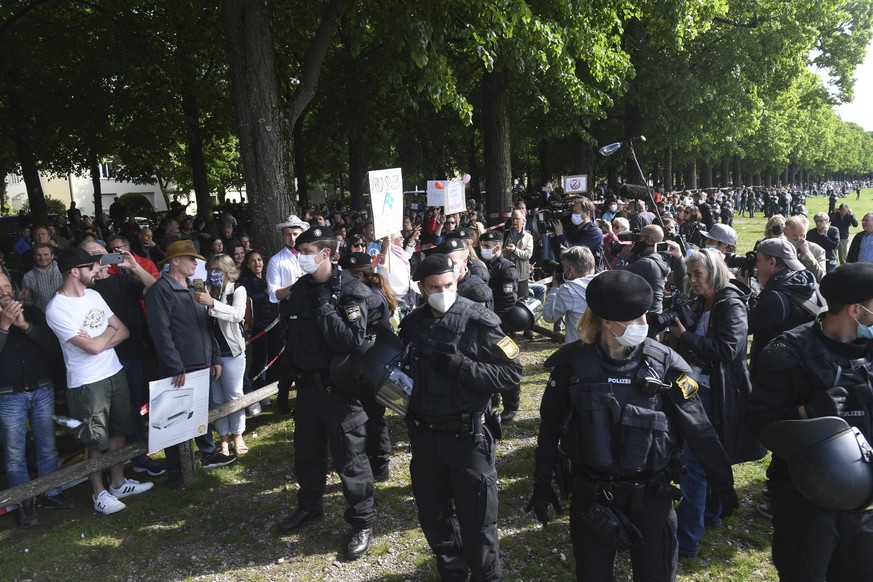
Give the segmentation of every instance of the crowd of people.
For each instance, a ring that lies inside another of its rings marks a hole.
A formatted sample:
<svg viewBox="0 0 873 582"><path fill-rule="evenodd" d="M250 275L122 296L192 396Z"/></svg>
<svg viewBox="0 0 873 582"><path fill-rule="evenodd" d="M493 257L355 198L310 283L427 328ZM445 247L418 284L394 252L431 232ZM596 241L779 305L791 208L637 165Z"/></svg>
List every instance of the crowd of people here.
<svg viewBox="0 0 873 582"><path fill-rule="evenodd" d="M629 185L603 194L602 199L566 198L548 184L542 196L516 202L505 223L486 227L484 205L470 199L467 212L445 215L440 207L406 211L401 228L378 240L367 212L339 204L307 209L276 224L284 247L269 255L248 235L245 205L225 208L212 231L177 204L153 230L111 207L110 216L92 220L73 209L50 225L35 225L16 242L19 272L0 274L0 423L7 483L13 487L30 479L24 452L28 420L40 477L57 470L55 434L56 393L74 421L76 437L90 459L147 436L140 407L148 398L146 381L168 377L179 387L193 371L209 370L211 408L234 400L255 388L278 381L277 413L294 413L294 475L299 486L296 507L277 529L289 535L322 518L329 456L346 500L347 560L368 552L378 524L375 483L391 479L391 440L385 418L387 407L404 415L412 452L410 468L419 521L443 579L499 580L503 576L498 541L496 442L519 411L522 368L517 334L531 334L523 315L542 302L542 317L565 342L545 363L552 373L543 393L532 498L528 507L544 525L563 507L552 482L571 494L570 526L578 578L610 579L618 550L629 549L633 568L655 579L674 579L679 557L697 557L708 526L717 526L739 506L731 465L765 457L760 433L772 422L840 415L870 440L869 379L873 358L873 213L866 213L850 243L850 230L859 224L847 202L808 221L801 197L819 192L748 188L656 193L650 198ZM774 522L773 562L785 579L826 572L829 580L840 580L848 559L836 542L863 545L871 517L855 507L849 524L835 510L797 501L798 490L778 453L768 472L767 501L757 508ZM267 400L218 420L196 443L204 469L230 465L246 454L246 416L259 414ZM125 478L121 464L91 476L94 510L108 515L126 508L121 499L150 490L154 482ZM170 490L185 489L178 445L164 449L164 464L146 455L132 459L134 473L165 478ZM737 254L733 215L758 209L769 217L753 253ZM72 509L74 503L58 488L17 506L21 526L39 524L37 508ZM832 547L796 557L795 550L825 539ZM791 364L804 382L790 385L782 372ZM805 340L806 360L784 350ZM828 537L812 528L829 523Z"/></svg>

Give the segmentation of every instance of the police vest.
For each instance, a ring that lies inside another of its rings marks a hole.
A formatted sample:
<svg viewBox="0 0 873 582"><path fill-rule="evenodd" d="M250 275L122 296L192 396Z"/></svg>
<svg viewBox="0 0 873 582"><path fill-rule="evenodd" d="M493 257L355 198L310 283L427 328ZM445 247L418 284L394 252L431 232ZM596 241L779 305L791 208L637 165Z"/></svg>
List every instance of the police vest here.
<svg viewBox="0 0 873 582"><path fill-rule="evenodd" d="M475 330L476 326L498 327L501 321L495 314L481 305L459 297L453 306L432 326L424 327L418 323L430 308L426 305L413 312L403 321L404 337L412 341L412 359L410 369L415 385L410 406L412 412L421 419L425 420L459 414L486 410L491 396L468 389L457 379L451 379L437 372L430 363L433 346L439 343L451 345L458 351L469 355L476 347L472 345L480 335Z"/></svg>
<svg viewBox="0 0 873 582"><path fill-rule="evenodd" d="M650 476L664 470L669 462L677 440L670 434L670 422L661 402L671 384L665 380L668 371L669 349L648 338L642 349L639 364L628 373L619 373L620 378L612 378L602 364L602 358L594 345L585 345L568 359L572 372L568 388L573 410L569 431L564 440L564 447L572 463L582 465L593 473L620 476L642 474Z"/></svg>

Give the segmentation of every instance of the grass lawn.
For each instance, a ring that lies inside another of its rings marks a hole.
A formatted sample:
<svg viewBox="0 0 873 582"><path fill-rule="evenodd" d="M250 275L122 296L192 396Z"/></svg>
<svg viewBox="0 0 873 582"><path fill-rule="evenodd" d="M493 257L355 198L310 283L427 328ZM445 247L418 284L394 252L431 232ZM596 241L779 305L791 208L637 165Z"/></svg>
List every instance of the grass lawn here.
<svg viewBox="0 0 873 582"><path fill-rule="evenodd" d="M325 520L293 536L276 537L274 525L294 508L296 488L293 472L293 419L273 413L270 406L262 416L249 420L246 439L251 451L235 465L201 474L199 481L185 492L175 493L165 488L161 477L152 491L128 500L128 509L113 516L99 516L90 508L90 488L86 483L67 491L80 507L72 512L40 511L42 525L24 531L17 526L14 514L0 517L0 580L346 580L436 580L434 560L418 526L408 472L409 448L405 426L395 415L388 418L395 449L390 482L376 485L379 516L376 542L369 554L352 564L338 558L347 530L341 515L345 505L337 477L329 474L325 499ZM566 511L545 529L524 508L531 493L539 402L548 374L541 364L557 345L544 338L520 342L525 371L521 412L498 447L501 552L506 580L573 580L574 568ZM766 461L735 466L735 475L742 508L720 528L707 530L699 558L680 562L679 581L740 581L777 579L769 559L771 524L756 513L755 506L761 502ZM733 224L739 235L739 252L750 250L762 233L765 219L761 213L753 219L737 217ZM873 209L873 189L866 189L857 203L853 195L846 199L858 216ZM631 580L627 554L619 555L618 580ZM59 447L64 454L76 448L67 432L59 431ZM810 215L827 208L826 197L808 200Z"/></svg>

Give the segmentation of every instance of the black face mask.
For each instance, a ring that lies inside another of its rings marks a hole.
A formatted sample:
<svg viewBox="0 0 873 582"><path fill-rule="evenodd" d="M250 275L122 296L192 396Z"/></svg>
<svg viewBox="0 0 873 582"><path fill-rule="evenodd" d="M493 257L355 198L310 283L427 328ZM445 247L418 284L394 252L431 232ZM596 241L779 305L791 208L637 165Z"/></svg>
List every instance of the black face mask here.
<svg viewBox="0 0 873 582"><path fill-rule="evenodd" d="M643 241L638 241L634 243L632 252L637 255L641 255L648 250L649 246Z"/></svg>

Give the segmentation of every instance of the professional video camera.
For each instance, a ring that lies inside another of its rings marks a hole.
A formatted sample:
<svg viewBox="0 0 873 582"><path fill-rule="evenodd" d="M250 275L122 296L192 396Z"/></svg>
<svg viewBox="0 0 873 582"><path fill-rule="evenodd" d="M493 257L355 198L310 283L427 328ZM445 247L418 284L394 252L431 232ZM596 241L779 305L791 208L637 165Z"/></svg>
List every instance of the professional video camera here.
<svg viewBox="0 0 873 582"><path fill-rule="evenodd" d="M750 251L743 255L736 253L729 253L725 255L725 261L728 267L737 269L744 275L749 275L754 272L756 260L756 255L755 251Z"/></svg>
<svg viewBox="0 0 873 582"><path fill-rule="evenodd" d="M618 241L613 241L610 245L609 251L612 256L616 256L621 253L623 249L639 241L640 237L639 232L624 232L616 234Z"/></svg>
<svg viewBox="0 0 873 582"><path fill-rule="evenodd" d="M549 276L553 277L553 280L560 281L564 281L563 272L563 266L561 262L553 260L544 260L541 266L541 269L543 276Z"/></svg>
<svg viewBox="0 0 873 582"><path fill-rule="evenodd" d="M689 328L696 323L698 317L693 308L695 303L692 298L686 297L683 293L676 291L668 298L664 297L664 310L657 316L652 324L657 330L661 330L665 329L671 325L675 319L679 320L685 328Z"/></svg>
<svg viewBox="0 0 873 582"><path fill-rule="evenodd" d="M541 233L549 233L554 232L554 226L552 221L556 220L560 220L566 232L572 224L570 220L570 216L572 212L573 202L554 203L548 208L540 209L536 217Z"/></svg>

